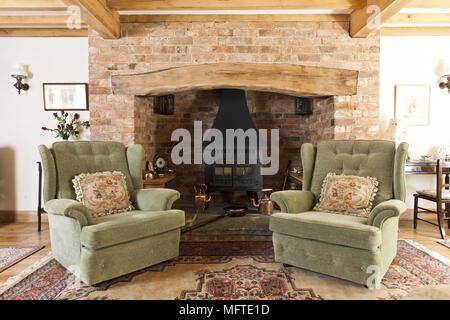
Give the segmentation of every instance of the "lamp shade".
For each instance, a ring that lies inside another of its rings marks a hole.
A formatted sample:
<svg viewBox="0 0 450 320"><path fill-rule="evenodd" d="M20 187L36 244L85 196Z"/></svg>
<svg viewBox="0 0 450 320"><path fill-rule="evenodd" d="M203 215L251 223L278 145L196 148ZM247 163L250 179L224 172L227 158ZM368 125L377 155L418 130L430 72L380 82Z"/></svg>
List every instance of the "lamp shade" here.
<svg viewBox="0 0 450 320"><path fill-rule="evenodd" d="M27 76L27 72L25 66L26 65L20 64L16 64L13 68L12 73L10 74L15 75L20 75L25 77Z"/></svg>
<svg viewBox="0 0 450 320"><path fill-rule="evenodd" d="M442 75L450 75L450 61L444 61L443 64L442 71Z"/></svg>

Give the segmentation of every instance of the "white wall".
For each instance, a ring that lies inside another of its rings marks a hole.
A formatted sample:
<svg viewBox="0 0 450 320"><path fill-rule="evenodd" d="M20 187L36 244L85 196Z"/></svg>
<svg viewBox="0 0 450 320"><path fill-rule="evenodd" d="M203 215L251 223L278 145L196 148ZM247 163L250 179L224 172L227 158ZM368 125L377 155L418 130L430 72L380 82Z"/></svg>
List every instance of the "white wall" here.
<svg viewBox="0 0 450 320"><path fill-rule="evenodd" d="M35 210L37 206L37 183L38 179L36 162L40 160L37 148L39 144L49 145L56 140L53 133L41 131L41 127L46 126L52 128L57 124L50 111L44 111L42 82L88 82L88 43L87 38L0 38L0 210ZM16 81L10 76L13 66L18 62L28 65L33 78L29 79L30 90L19 95L13 85ZM89 120L89 112L80 112L82 120Z"/></svg>
<svg viewBox="0 0 450 320"><path fill-rule="evenodd" d="M438 75L442 70L443 61L450 64L450 37L381 37L380 85L380 114L387 119L394 117L394 88L396 84L423 84L431 86L430 107L430 126L412 126L407 128L407 141L410 145L410 152L411 158L418 158L422 155L428 155L437 156L436 151L439 145L450 145L450 94L445 90L441 90L438 85L440 81ZM407 201L408 207L413 208L413 200L412 195L417 189L435 189L435 179L429 176L410 175L406 177L407 189Z"/></svg>

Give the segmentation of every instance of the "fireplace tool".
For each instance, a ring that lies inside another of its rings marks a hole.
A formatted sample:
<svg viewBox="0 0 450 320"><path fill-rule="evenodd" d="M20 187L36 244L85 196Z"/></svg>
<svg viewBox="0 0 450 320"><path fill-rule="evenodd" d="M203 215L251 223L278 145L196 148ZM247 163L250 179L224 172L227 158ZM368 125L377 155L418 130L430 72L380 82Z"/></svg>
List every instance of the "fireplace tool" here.
<svg viewBox="0 0 450 320"><path fill-rule="evenodd" d="M272 189L263 189L260 191L264 192L264 196L257 203L254 198L252 200L253 204L257 209L258 207L258 212L261 214L272 214L274 210L274 203L270 198L270 196L269 196L272 191Z"/></svg>

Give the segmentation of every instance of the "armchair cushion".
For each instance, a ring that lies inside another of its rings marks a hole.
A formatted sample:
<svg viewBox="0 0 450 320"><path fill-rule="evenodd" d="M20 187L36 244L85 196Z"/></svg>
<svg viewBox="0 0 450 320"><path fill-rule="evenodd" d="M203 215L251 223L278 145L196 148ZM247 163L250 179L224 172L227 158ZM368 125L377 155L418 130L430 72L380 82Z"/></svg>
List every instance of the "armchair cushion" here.
<svg viewBox="0 0 450 320"><path fill-rule="evenodd" d="M140 189L136 190L133 194L133 200L136 205L136 209L140 210L149 211L154 211L167 210L171 209L172 205L176 200L180 198L180 193L175 190L163 188L155 188L151 189Z"/></svg>
<svg viewBox="0 0 450 320"><path fill-rule="evenodd" d="M378 190L378 182L376 178L372 177L364 177L348 175L337 175L334 173L329 173L324 180L319 201L314 208L315 211L322 211L342 214L347 215L353 215L357 216L368 217L373 205L373 201Z"/></svg>
<svg viewBox="0 0 450 320"><path fill-rule="evenodd" d="M185 224L184 212L180 210L169 210L167 211L155 211L151 212L145 211L132 211L96 218L93 221L94 224L82 229L81 236L81 244L90 249L99 249L114 245L163 233L180 228ZM143 253L145 253L145 247Z"/></svg>
<svg viewBox="0 0 450 320"><path fill-rule="evenodd" d="M352 216L348 216L325 212L309 211L298 214L280 213L273 214L270 218L270 231L301 238L313 240L355 248L370 250L376 250L380 245L382 241L382 236L381 231L378 227L372 226L367 224L367 218Z"/></svg>
<svg viewBox="0 0 450 320"><path fill-rule="evenodd" d="M81 203L75 200L69 199L56 199L47 201L44 205L44 209L47 213L55 215L59 215L66 216L78 220L78 221L82 227L92 224L93 219L88 209Z"/></svg>
<svg viewBox="0 0 450 320"><path fill-rule="evenodd" d="M78 175L72 180L76 194L77 200L85 205L90 210L92 215L95 217L135 210L131 203L125 180L126 178L124 174L118 171L111 172L105 171L107 172L91 173L83 173Z"/></svg>
<svg viewBox="0 0 450 320"><path fill-rule="evenodd" d="M402 201L394 199L392 199L381 203L374 208L369 215L368 220L368 224L374 226L381 228L381 227L385 220L394 217L399 216L407 210L406 204Z"/></svg>
<svg viewBox="0 0 450 320"><path fill-rule="evenodd" d="M270 197L272 201L276 202L280 206L281 212L290 213L299 213L312 210L315 202L315 195L309 191L304 191L288 190L286 191L280 191L272 193Z"/></svg>

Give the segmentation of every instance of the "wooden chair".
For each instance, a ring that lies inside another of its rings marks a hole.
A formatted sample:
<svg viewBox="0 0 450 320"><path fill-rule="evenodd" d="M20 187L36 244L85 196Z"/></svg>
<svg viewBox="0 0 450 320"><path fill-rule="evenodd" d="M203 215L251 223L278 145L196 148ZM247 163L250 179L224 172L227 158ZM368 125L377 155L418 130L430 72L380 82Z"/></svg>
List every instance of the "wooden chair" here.
<svg viewBox="0 0 450 320"><path fill-rule="evenodd" d="M450 171L450 162L447 162L438 160L436 167L436 190L421 190L414 194L414 229L416 229L418 220L438 226L439 228L442 239L446 239L446 235L444 223L444 220L448 220L448 228L450 228L450 177L449 179ZM431 201L436 203L436 211L424 208L418 206L418 200L421 199ZM438 224L422 219L418 218L418 213L437 214ZM443 175L445 175L445 179L443 182Z"/></svg>

